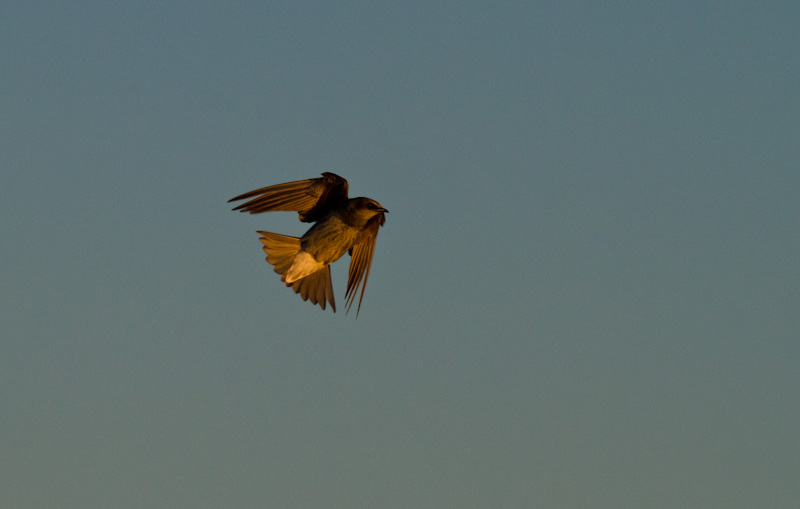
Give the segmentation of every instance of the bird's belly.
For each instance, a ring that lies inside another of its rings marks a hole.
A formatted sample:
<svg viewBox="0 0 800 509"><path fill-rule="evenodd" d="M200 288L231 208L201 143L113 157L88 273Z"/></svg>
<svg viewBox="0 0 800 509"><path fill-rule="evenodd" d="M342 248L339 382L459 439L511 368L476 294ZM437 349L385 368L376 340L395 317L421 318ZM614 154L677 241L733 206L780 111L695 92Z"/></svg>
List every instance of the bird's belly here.
<svg viewBox="0 0 800 509"><path fill-rule="evenodd" d="M325 265L332 263L342 257L352 246L359 234L359 230L347 225L337 218L330 218L315 224L301 239L302 250L308 252L319 262Z"/></svg>

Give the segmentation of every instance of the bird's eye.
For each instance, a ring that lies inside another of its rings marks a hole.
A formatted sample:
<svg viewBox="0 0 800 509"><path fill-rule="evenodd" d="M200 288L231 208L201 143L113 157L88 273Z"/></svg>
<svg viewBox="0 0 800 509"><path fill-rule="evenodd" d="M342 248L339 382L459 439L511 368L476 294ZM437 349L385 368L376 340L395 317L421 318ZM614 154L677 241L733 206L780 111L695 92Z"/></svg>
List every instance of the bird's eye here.
<svg viewBox="0 0 800 509"><path fill-rule="evenodd" d="M375 204L371 203L368 203L367 206L368 209L372 209L373 210L377 208Z"/></svg>

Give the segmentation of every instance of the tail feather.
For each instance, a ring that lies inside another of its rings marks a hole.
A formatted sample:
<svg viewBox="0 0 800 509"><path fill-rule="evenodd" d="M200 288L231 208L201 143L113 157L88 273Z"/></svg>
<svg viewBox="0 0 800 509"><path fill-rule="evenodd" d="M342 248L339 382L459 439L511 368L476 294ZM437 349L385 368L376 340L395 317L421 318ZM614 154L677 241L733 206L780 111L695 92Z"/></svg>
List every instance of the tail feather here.
<svg viewBox="0 0 800 509"><path fill-rule="evenodd" d="M281 275L281 281L285 282L287 273L292 265L296 255L300 249L300 238L293 237L262 231L257 232L263 236L259 239L264 246L263 250L267 254L266 261L274 266L274 271ZM323 268L291 283L285 285L292 287L293 291L299 294L303 300L310 300L313 304L318 305L324 310L329 302L334 312L336 311L329 266L324 266Z"/></svg>
<svg viewBox="0 0 800 509"><path fill-rule="evenodd" d="M326 309L326 301L329 302L334 312L336 311L335 303L331 281L329 265L324 268L292 283L286 286L292 286L295 293L299 293L303 300L309 300L314 304L318 304L323 310Z"/></svg>
<svg viewBox="0 0 800 509"><path fill-rule="evenodd" d="M292 264L295 256L300 249L300 239L295 237L286 236L269 232L257 231L263 236L259 239L264 245L263 249L267 256L266 260L274 267L274 271L282 276L280 280L285 281L285 276Z"/></svg>

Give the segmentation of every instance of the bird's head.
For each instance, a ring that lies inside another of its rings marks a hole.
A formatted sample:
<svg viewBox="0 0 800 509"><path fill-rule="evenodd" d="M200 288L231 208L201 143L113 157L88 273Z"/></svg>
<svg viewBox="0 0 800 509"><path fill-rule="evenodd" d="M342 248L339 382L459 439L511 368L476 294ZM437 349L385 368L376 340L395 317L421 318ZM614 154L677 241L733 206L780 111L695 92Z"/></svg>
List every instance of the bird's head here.
<svg viewBox="0 0 800 509"><path fill-rule="evenodd" d="M384 214L389 212L376 201L372 199L363 197L359 197L350 200L347 207L349 213L360 222L364 224L375 217L380 215L380 225L384 225L385 219Z"/></svg>

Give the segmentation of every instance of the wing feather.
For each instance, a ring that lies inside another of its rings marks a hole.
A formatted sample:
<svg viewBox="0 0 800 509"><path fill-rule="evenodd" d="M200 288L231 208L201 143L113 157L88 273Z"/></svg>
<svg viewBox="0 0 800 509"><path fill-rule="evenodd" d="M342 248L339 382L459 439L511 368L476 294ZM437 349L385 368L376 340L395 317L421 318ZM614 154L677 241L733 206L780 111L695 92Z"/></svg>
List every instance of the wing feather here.
<svg viewBox="0 0 800 509"><path fill-rule="evenodd" d="M361 290L357 312L357 317L359 312L369 275L379 227L383 225L385 221L384 214L381 213L370 220L362 232L351 250L351 261L349 269L347 287L345 298L348 314L360 286Z"/></svg>
<svg viewBox="0 0 800 509"><path fill-rule="evenodd" d="M269 186L251 191L232 198L229 202L250 199L232 209L253 214L274 211L297 211L302 222L313 222L319 219L332 208L340 205L346 201L348 196L348 184L345 179L333 173L324 172L321 178L308 179Z"/></svg>

